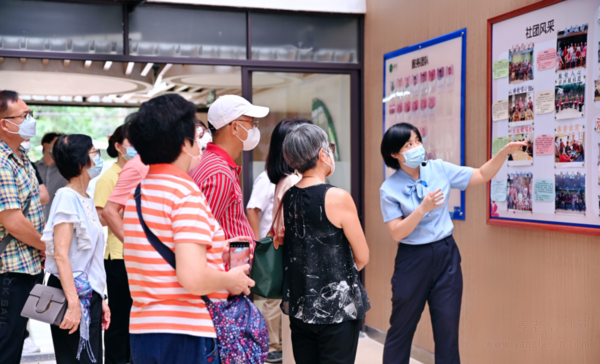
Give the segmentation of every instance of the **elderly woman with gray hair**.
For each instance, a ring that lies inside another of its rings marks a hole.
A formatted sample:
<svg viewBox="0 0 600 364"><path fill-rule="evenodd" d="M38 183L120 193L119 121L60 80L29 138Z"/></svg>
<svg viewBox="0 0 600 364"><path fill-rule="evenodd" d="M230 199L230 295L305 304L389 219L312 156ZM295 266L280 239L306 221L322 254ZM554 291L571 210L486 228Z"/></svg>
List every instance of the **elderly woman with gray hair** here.
<svg viewBox="0 0 600 364"><path fill-rule="evenodd" d="M370 307L367 294L359 279L358 273L369 261L369 251L353 199L349 193L326 183L326 178L334 173L335 167L334 153L336 145L328 142L327 134L320 127L310 124L304 124L287 133L283 146L283 155L288 164L302 174L302 180L288 190L283 198L285 236L283 246L284 275L282 311L290 317L293 352L296 363L354 363L356 355L361 320Z"/></svg>

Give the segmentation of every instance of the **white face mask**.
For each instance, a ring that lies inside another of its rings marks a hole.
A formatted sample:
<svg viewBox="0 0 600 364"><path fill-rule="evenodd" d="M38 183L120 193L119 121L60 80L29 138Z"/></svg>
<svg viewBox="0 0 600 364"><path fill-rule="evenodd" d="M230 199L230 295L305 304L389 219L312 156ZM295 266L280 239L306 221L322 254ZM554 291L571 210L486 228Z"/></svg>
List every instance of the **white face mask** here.
<svg viewBox="0 0 600 364"><path fill-rule="evenodd" d="M27 153L30 150L31 144L30 140L29 140L22 142L21 145L25 150Z"/></svg>
<svg viewBox="0 0 600 364"><path fill-rule="evenodd" d="M188 168L188 173L195 169L200 163L202 158L202 151L200 148L197 156L194 156L189 153L185 151L184 151L187 155L191 157L190 165ZM197 139L196 142L200 147L199 139Z"/></svg>
<svg viewBox="0 0 600 364"><path fill-rule="evenodd" d="M201 151L203 151L206 149L209 142L212 142L212 135L208 132L206 131L202 137L203 138L201 138L197 140L199 144Z"/></svg>
<svg viewBox="0 0 600 364"><path fill-rule="evenodd" d="M329 177L334 174L335 170L335 160L333 157L333 155L323 149L323 151L327 154L330 159L332 163L333 164L330 164L326 162L323 163L325 163L331 167L331 168L330 172L325 176L328 177Z"/></svg>
<svg viewBox="0 0 600 364"><path fill-rule="evenodd" d="M235 135L243 142L243 149L244 151L248 151L252 150L257 146L260 141L260 131L257 127L253 127L253 128L249 130L245 128L239 123L238 124L242 129L246 130L248 135L247 136L246 140L242 140L239 136Z"/></svg>
<svg viewBox="0 0 600 364"><path fill-rule="evenodd" d="M19 134L22 138L26 140L32 138L36 136L36 120L29 113L21 124L17 124L7 119L6 121L18 127L20 131L16 132L7 131L8 133L15 134Z"/></svg>

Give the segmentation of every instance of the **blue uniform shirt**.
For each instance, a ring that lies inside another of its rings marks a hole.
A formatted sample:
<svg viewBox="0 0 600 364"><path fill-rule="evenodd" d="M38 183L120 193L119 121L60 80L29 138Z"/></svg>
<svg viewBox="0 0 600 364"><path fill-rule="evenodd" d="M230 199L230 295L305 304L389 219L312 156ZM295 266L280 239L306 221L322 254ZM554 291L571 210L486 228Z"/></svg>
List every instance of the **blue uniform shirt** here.
<svg viewBox="0 0 600 364"><path fill-rule="evenodd" d="M420 166L420 178L417 182L405 172L400 169L386 180L380 188L380 200L383 217L386 223L401 217L408 217L421 203L423 198L427 193L441 189L444 196L444 204L428 213L421 220L413 232L400 242L406 244L417 245L431 243L450 236L453 231L453 226L448 209L448 197L451 189L458 189L463 190L467 187L473 172L473 168L458 166L438 159L428 161L425 167Z"/></svg>

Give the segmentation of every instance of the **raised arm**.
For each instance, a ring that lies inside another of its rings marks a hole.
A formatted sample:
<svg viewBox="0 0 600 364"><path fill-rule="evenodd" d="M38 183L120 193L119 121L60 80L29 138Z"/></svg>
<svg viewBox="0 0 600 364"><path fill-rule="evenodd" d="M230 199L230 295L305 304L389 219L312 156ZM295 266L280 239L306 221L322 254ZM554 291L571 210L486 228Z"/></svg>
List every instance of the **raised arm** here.
<svg viewBox="0 0 600 364"><path fill-rule="evenodd" d="M470 186L482 184L486 183L492 179L498 172L502 166L508 155L512 154L522 147L527 146L526 142L511 142L502 148L493 158L486 162L483 166L478 169L474 169L473 173L468 185Z"/></svg>
<svg viewBox="0 0 600 364"><path fill-rule="evenodd" d="M174 245L177 265L176 272L179 283L189 292L196 295L205 295L223 290L227 290L231 295L250 294L249 288L254 286L254 281L249 278L246 273L250 268L248 264L231 269L227 272L221 271L208 266L206 254L206 245L191 243L178 243Z"/></svg>
<svg viewBox="0 0 600 364"><path fill-rule="evenodd" d="M438 207L442 206L444 202L444 196L440 189L429 193L426 195L420 205L407 217L399 217L386 223L387 226L394 240L401 241L412 233L416 228L426 213L427 213Z"/></svg>

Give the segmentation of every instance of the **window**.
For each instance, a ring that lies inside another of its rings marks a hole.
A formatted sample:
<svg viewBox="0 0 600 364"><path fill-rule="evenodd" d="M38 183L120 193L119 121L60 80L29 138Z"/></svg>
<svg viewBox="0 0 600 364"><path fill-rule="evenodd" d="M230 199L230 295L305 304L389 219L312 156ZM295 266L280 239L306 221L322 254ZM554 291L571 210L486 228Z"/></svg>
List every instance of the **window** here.
<svg viewBox="0 0 600 364"><path fill-rule="evenodd" d="M267 60L293 61L334 62L357 63L358 37L358 19L354 17L294 15L278 14L265 14L252 12L251 17L251 31L252 59Z"/></svg>
<svg viewBox="0 0 600 364"><path fill-rule="evenodd" d="M238 59L246 59L246 16L245 12L216 11L200 9L178 8L169 8L158 6L139 6L129 17L129 52L133 55L175 57Z"/></svg>
<svg viewBox="0 0 600 364"><path fill-rule="evenodd" d="M47 2L41 1L30 1L2 0L0 4L0 13L2 17L0 24L0 50L40 51L61 52L111 54L123 54L122 5L103 5Z"/></svg>

